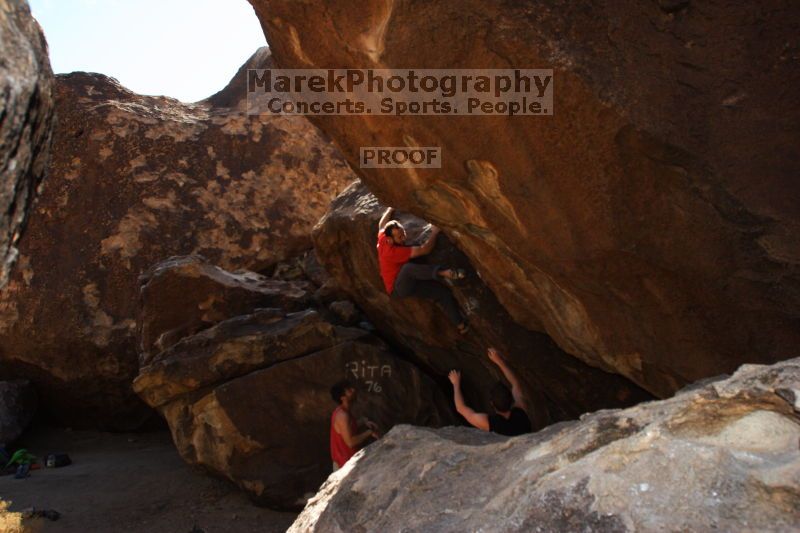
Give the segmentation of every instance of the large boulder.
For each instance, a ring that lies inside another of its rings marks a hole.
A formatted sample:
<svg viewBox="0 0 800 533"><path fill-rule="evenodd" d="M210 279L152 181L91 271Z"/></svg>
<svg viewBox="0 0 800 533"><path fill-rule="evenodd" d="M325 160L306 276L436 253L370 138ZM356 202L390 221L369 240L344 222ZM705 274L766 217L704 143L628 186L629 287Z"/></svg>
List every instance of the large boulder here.
<svg viewBox="0 0 800 533"><path fill-rule="evenodd" d="M0 122L0 290L6 284L10 270L18 254L17 245L38 186L44 177L52 134L53 108L53 76L47 52L47 45L41 29L31 15L27 0L1 0L0 5Z"/></svg>
<svg viewBox="0 0 800 533"><path fill-rule="evenodd" d="M24 433L24 431L32 421L37 409L38 401L36 392L28 380L15 380L13 381L0 381L0 448L12 443Z"/></svg>
<svg viewBox="0 0 800 533"><path fill-rule="evenodd" d="M559 424L538 433L507 439L470 429L397 427L330 478L288 531L295 532L392 531L520 531L793 531L800 522L800 423L800 358L770 367L746 364L732 377L662 401L646 403L630 409L593 413L578 421Z"/></svg>
<svg viewBox="0 0 800 533"><path fill-rule="evenodd" d="M20 248L20 262L0 302L0 375L29 377L39 386L45 406L65 423L126 429L137 425L150 411L136 397L129 386L138 369L135 334L140 274L155 263L171 256L197 253L226 268L261 270L311 247L309 232L334 196L352 179L352 172L330 142L302 117L247 116L242 80L248 67L270 66L269 52L263 48L250 59L225 90L202 102L188 104L164 97L141 96L130 92L113 79L99 74L79 73L58 76L56 86L58 120L49 179Z"/></svg>
<svg viewBox="0 0 800 533"><path fill-rule="evenodd" d="M414 298L399 300L390 298L386 293L378 269L376 249L377 223L385 208L360 182L351 184L332 204L329 211L315 228L313 235L316 252L326 269L356 301L383 335L407 349L424 366L443 376L452 368L460 368L464 376L464 392L473 406L485 411L490 409L487 392L500 375L485 355L486 347L493 346L503 352L520 379L528 397L535 426L542 427L556 421L575 418L583 413L601 408L628 406L651 397L647 393L623 377L596 369L562 351L546 335L528 330L516 323L483 281L484 273L476 273L468 259L443 235L439 236L435 250L425 261L465 269L468 275L466 280L455 285L452 290L462 309L469 314L471 332L463 338L434 303ZM426 222L410 214L396 213L396 218L403 222L411 240L425 240Z"/></svg>
<svg viewBox="0 0 800 533"><path fill-rule="evenodd" d="M149 405L158 409L167 420L179 453L188 463L200 465L237 483L259 504L282 508L300 508L331 472L329 445L330 416L335 406L328 392L337 380L349 377L360 389L355 416L366 415L386 431L398 423L438 426L453 422L447 400L433 382L412 365L391 353L383 342L361 330L331 325L313 310L287 314L273 307L230 319L180 341L154 357L134 381L134 388Z"/></svg>
<svg viewBox="0 0 800 533"><path fill-rule="evenodd" d="M546 332L562 349L593 366L624 375L657 396L667 396L694 379L732 370L744 362L772 362L793 356L800 339L800 159L796 157L800 134L800 74L795 37L800 11L792 0L715 2L611 0L584 3L459 0L404 0L365 2L358 0L252 0L278 64L284 68L545 68L554 70L554 114L550 116L316 116L314 121L337 142L355 169L362 146L441 146L442 169L360 169L361 178L383 203L407 210L438 225L467 256L513 319L528 330Z"/></svg>
<svg viewBox="0 0 800 533"><path fill-rule="evenodd" d="M201 255L174 257L159 263L140 276L140 308L137 322L139 362L142 366L149 364L152 357L181 339L229 318L246 314L257 308L279 308L291 311L297 311L307 308L311 302L313 286L310 282L274 280L250 271L230 272L211 264Z"/></svg>

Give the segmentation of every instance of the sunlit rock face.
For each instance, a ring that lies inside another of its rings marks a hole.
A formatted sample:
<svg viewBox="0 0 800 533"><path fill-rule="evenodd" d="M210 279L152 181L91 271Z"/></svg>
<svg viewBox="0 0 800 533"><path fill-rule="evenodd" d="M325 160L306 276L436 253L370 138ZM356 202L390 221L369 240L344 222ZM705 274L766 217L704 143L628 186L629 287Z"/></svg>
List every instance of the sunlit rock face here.
<svg viewBox="0 0 800 533"><path fill-rule="evenodd" d="M259 504L282 508L300 508L332 471L329 451L330 417L336 405L329 395L330 386L347 377L359 391L352 415L370 417L384 433L398 423L437 426L454 423L448 400L435 383L415 366L395 355L382 341L363 330L335 325L315 309L291 310L306 302L296 282L264 279L253 273L231 273L192 258L167 261L157 266L141 290L149 302L142 315L143 323L161 325L169 323L175 309L186 309L190 319L198 309L185 301L213 302L207 311L224 313L226 296L234 297L239 314L197 331L180 329L161 351L144 360L133 389L151 406L158 409L170 426L177 449L186 462L200 465L236 483ZM172 296L180 289L189 296L177 300Z"/></svg>
<svg viewBox="0 0 800 533"><path fill-rule="evenodd" d="M28 233L20 245L20 258L11 282L0 298L0 362L4 373L31 378L43 392L44 406L70 425L97 425L121 428L136 426L149 411L136 397L129 386L138 368L134 335L140 274L156 262L177 254L199 253L225 268L260 270L310 247L310 230L332 199L354 176L330 143L304 118L247 116L244 86L245 68L270 65L269 54L264 48L255 54L225 90L204 101L188 104L164 97L141 96L130 92L113 79L99 74L77 73L57 76L56 90L58 118L48 183L31 218Z"/></svg>
<svg viewBox="0 0 800 533"><path fill-rule="evenodd" d="M315 122L338 143L354 166L361 146L441 146L441 170L360 170L363 181L380 200L438 224L468 258L514 321L528 329L547 333L565 351L596 367L623 375L659 397L699 378L731 370L743 362L770 362L791 357L800 340L800 197L798 147L800 143L800 82L795 37L800 11L789 1L719 3L608 1L587 5L579 3L391 0L371 2L352 0L253 0L277 63L284 68L334 67L339 68L548 68L554 70L554 113L552 117L352 116L315 117Z"/></svg>
<svg viewBox="0 0 800 533"><path fill-rule="evenodd" d="M505 532L560 531L622 532L631 531L789 531L798 528L800 495L800 423L800 358L771 366L745 365L732 377L661 401L646 403L630 409L601 411L574 422L555 425L539 433L508 439L465 428L428 429L399 426L340 471L332 475L288 531L293 532L395 531L501 531Z"/></svg>
<svg viewBox="0 0 800 533"><path fill-rule="evenodd" d="M0 3L0 112L0 290L6 284L10 270L18 256L17 244L22 233L38 186L45 175L49 147L51 141L54 103L53 98L53 75L47 53L47 45L41 29L31 15L27 0L5 0Z"/></svg>
<svg viewBox="0 0 800 533"><path fill-rule="evenodd" d="M415 298L398 300L387 295L379 274L376 250L377 224L385 208L360 182L350 185L332 204L329 211L314 229L313 236L316 253L326 269L356 301L383 335L402 346L427 368L444 377L451 368L461 369L464 380L464 392L475 409L491 412L487 394L500 375L484 353L490 345L501 351L518 376L525 391L534 425L540 428L557 421L575 418L586 412L602 408L628 406L652 397L625 378L590 366L564 352L547 335L527 330L515 322L475 271L467 258L444 236L439 237L434 253L420 261L465 269L467 277L450 288L467 316L472 330L466 335L460 335L435 303ZM405 226L410 244L427 239L427 223L412 215L398 211L395 215Z"/></svg>

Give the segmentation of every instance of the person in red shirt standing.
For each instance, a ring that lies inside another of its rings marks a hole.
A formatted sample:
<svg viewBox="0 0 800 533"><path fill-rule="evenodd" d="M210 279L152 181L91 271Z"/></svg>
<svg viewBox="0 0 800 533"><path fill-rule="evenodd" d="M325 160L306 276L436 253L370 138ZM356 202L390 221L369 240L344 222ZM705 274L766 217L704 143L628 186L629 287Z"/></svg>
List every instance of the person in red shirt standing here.
<svg viewBox="0 0 800 533"><path fill-rule="evenodd" d="M468 329L467 323L460 311L458 305L450 291L440 282L444 279L458 280L465 277L464 270L445 268L439 265L420 264L409 262L411 259L429 254L434 248L437 235L441 232L438 227L432 226L431 234L425 243L419 246L405 246L406 233L402 225L397 220L391 220L394 209L389 207L379 221L379 229L377 247L380 271L387 293L393 297L404 298L413 296L433 300L439 303L452 323L457 326L460 333L464 334Z"/></svg>
<svg viewBox="0 0 800 533"><path fill-rule="evenodd" d="M350 408L357 399L357 390L351 382L344 380L335 384L331 389L331 397L338 405L331 417L330 442L331 456L333 463L333 470L335 471L342 467L362 446L370 437L378 439L377 426L368 420L363 421L367 429L359 434L358 429L358 424L350 412Z"/></svg>

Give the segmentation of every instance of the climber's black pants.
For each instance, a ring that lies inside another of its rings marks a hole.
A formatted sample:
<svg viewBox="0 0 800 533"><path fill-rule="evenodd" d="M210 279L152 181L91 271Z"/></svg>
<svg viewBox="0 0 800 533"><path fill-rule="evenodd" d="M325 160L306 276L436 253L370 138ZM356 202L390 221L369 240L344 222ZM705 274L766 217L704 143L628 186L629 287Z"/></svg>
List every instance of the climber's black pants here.
<svg viewBox="0 0 800 533"><path fill-rule="evenodd" d="M452 323L458 325L463 321L457 302L447 287L438 281L438 273L443 267L436 265L417 264L409 262L402 267L395 281L392 296L397 298L416 297L435 301L441 306Z"/></svg>

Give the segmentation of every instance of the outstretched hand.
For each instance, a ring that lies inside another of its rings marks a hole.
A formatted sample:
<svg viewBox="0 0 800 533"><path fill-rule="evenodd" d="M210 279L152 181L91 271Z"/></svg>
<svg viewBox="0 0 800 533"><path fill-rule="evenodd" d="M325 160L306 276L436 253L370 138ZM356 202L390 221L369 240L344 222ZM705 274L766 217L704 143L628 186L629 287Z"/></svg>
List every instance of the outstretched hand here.
<svg viewBox="0 0 800 533"><path fill-rule="evenodd" d="M461 385L460 384L461 376L461 372L457 370L451 370L448 375L448 377L451 383L455 386Z"/></svg>
<svg viewBox="0 0 800 533"><path fill-rule="evenodd" d="M487 350L487 355L490 360L494 363L498 365L502 363L503 359L499 352L493 347L489 347Z"/></svg>

